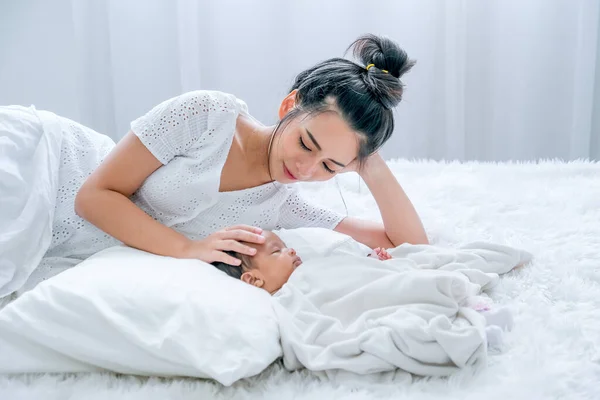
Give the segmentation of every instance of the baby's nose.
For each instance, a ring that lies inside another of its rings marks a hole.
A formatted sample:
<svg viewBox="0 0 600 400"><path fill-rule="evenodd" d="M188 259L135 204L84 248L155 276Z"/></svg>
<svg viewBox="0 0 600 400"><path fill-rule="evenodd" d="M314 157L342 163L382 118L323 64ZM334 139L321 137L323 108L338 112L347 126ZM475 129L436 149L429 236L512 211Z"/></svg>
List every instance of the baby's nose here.
<svg viewBox="0 0 600 400"><path fill-rule="evenodd" d="M296 253L295 249L291 248L288 249L288 250L291 255L294 256L296 255Z"/></svg>

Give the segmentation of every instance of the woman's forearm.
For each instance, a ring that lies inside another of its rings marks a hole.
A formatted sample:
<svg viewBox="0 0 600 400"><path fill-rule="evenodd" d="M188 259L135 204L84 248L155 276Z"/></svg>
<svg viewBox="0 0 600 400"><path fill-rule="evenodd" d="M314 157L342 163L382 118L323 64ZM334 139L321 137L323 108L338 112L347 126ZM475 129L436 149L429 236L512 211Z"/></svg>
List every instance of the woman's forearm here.
<svg viewBox="0 0 600 400"><path fill-rule="evenodd" d="M396 247L403 243L420 244L428 244L429 242L422 223L412 203L383 159L379 154L375 154L368 159L360 174L374 197L377 204L380 210L386 233L389 239Z"/></svg>
<svg viewBox="0 0 600 400"><path fill-rule="evenodd" d="M110 235L129 246L159 255L174 257L180 257L190 241L187 237L164 225L155 220L138 207L128 198L122 194L111 190L84 188L78 194L75 201L75 210L77 214Z"/></svg>

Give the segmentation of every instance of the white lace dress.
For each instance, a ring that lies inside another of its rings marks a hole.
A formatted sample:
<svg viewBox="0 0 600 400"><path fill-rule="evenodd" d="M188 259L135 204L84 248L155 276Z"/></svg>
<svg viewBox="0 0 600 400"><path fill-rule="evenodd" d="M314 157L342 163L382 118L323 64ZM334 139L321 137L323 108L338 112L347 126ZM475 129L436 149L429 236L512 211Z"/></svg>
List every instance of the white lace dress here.
<svg viewBox="0 0 600 400"><path fill-rule="evenodd" d="M239 191L219 192L220 176L234 136L236 120L239 113L248 113L247 105L233 95L214 91L193 91L167 100L131 123L131 129L163 165L149 177L132 197L134 203L159 222L180 232L193 239L200 239L222 228L237 224L255 225L267 230L308 226L333 228L343 219L341 215L312 203L301 197L294 185L271 183ZM53 237L48 251L25 285L26 290L97 252L121 243L75 214L74 201L77 190L115 145L108 137L65 118L59 118L63 134L58 192L53 225Z"/></svg>

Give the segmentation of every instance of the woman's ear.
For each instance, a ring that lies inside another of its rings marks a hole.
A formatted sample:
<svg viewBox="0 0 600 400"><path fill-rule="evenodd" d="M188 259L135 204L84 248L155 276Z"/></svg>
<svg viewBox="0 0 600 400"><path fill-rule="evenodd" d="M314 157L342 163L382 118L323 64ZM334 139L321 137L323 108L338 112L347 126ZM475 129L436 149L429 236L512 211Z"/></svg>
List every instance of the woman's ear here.
<svg viewBox="0 0 600 400"><path fill-rule="evenodd" d="M287 95L283 100L280 106L279 111L279 119L283 119L286 114L293 108L295 107L296 103L296 101L297 89L295 89Z"/></svg>
<svg viewBox="0 0 600 400"><path fill-rule="evenodd" d="M260 277L255 275L255 271L251 270L251 271L244 272L240 278L242 281L248 284L252 285L256 287L261 288L264 286L264 282Z"/></svg>

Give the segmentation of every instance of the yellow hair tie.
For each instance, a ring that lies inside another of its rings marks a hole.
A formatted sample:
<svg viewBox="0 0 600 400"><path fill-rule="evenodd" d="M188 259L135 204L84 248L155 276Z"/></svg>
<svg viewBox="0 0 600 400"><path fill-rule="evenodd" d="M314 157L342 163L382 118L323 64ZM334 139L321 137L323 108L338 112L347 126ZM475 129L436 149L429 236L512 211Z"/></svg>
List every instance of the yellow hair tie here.
<svg viewBox="0 0 600 400"><path fill-rule="evenodd" d="M370 68L375 66L375 64L368 64L366 67L367 72ZM388 72L389 71L385 70L382 69L381 71L387 74Z"/></svg>

